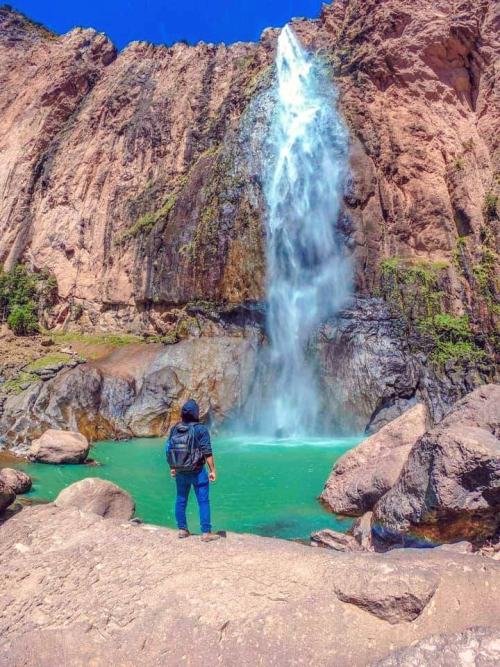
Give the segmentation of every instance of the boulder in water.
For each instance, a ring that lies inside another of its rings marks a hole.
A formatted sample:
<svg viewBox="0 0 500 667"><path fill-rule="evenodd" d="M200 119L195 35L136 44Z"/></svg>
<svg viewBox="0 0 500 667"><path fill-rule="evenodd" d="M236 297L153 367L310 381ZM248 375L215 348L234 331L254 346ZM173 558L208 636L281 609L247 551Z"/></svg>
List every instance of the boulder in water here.
<svg viewBox="0 0 500 667"><path fill-rule="evenodd" d="M401 540L401 535L411 535L436 542L448 542L461 540L482 541L492 538L500 526L500 405L500 385L486 385L475 390L459 402L438 426L421 437L413 448L395 485L376 505L373 516L374 526L379 536L387 540Z"/></svg>
<svg viewBox="0 0 500 667"><path fill-rule="evenodd" d="M48 429L41 437L33 441L28 453L28 458L32 461L54 464L75 464L84 462L88 454L90 447L89 443L86 437L77 432L52 429Z"/></svg>
<svg viewBox="0 0 500 667"><path fill-rule="evenodd" d="M55 505L63 508L74 507L86 512L98 515L102 517L123 520L129 520L135 512L135 503L130 494L111 482L97 478L86 478L63 489L55 500Z"/></svg>
<svg viewBox="0 0 500 667"><path fill-rule="evenodd" d="M14 502L16 496L10 485L9 485L0 478L0 513L2 512L10 505Z"/></svg>
<svg viewBox="0 0 500 667"><path fill-rule="evenodd" d="M31 477L25 473L21 471L9 468L0 469L0 480L12 488L15 494L22 494L27 492L31 489L32 483Z"/></svg>
<svg viewBox="0 0 500 667"><path fill-rule="evenodd" d="M414 443L426 431L428 424L428 415L426 407L422 404L417 404L356 447L345 454L337 461L328 479L320 498L332 511L341 514L357 516L371 510L377 502L395 483Z"/></svg>

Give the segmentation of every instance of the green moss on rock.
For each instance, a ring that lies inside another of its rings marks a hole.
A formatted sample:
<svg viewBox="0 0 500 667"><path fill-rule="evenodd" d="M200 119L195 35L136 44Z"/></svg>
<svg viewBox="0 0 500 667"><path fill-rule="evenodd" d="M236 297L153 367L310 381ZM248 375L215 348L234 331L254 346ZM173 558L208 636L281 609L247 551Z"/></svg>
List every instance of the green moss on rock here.
<svg viewBox="0 0 500 667"><path fill-rule="evenodd" d="M119 243L136 237L142 234L149 233L159 221L167 218L175 205L177 200L177 194L170 194L165 200L162 206L155 211L146 213L139 217L135 223L119 237Z"/></svg>
<svg viewBox="0 0 500 667"><path fill-rule="evenodd" d="M390 306L398 311L406 323L409 334L412 330L419 334L419 339L424 348L430 349L429 360L440 367L451 361L461 362L482 360L487 356L485 351L478 347L467 315L454 315L446 311L443 284L443 280L448 264L444 262L433 263L429 262L414 262L395 257L384 260L381 264L381 294ZM460 240L457 247L461 249L465 243Z"/></svg>

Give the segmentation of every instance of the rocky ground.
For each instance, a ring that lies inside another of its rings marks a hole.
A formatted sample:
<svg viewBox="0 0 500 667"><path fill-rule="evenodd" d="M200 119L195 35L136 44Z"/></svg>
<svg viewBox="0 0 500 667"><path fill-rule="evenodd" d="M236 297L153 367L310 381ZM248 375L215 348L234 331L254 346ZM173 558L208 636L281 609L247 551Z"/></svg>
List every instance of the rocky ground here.
<svg viewBox="0 0 500 667"><path fill-rule="evenodd" d="M4 575L0 599L0 665L77 666L195 665L217 664L232 665L371 665L385 659L384 665L413 665L408 655L424 656L418 665L496 665L500 657L500 564L488 558L431 550L419 551L405 550L385 554L340 554L273 539L231 534L215 543L203 544L197 536L181 542L171 530L107 519L75 509L63 509L48 505L25 509L6 520L0 528L0 566ZM444 659L456 642L464 648L453 663Z"/></svg>

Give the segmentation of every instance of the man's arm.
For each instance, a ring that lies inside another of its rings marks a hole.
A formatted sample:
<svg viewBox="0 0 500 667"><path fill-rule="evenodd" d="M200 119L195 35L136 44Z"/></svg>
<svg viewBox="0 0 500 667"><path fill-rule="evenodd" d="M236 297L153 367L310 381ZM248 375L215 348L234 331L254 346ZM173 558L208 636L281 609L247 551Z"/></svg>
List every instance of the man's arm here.
<svg viewBox="0 0 500 667"><path fill-rule="evenodd" d="M165 456L167 460L167 464L168 462L168 453L170 448L172 432L173 432L173 428L172 427L169 434L165 444ZM170 468L170 475L173 479L176 475L176 471L174 468Z"/></svg>
<svg viewBox="0 0 500 667"><path fill-rule="evenodd" d="M214 457L211 445L211 441L209 432L207 426L202 426L199 430L199 444L202 452L205 458L207 464L209 468L209 479L211 482L215 481L217 476Z"/></svg>
<svg viewBox="0 0 500 667"><path fill-rule="evenodd" d="M209 455L211 456L206 457L206 462L208 466L210 471L209 474L209 480L212 482L216 481L217 475L216 471L214 458L213 455Z"/></svg>

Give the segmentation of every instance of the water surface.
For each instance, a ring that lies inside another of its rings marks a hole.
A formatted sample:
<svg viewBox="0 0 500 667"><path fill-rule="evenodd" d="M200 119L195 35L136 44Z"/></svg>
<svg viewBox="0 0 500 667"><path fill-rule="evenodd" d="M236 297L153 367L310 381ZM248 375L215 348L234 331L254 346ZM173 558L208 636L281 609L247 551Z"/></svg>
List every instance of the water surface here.
<svg viewBox="0 0 500 667"><path fill-rule="evenodd" d="M333 464L338 457L359 442L361 438L331 440L319 439L275 442L243 437L217 437L214 442L219 478L211 487L214 529L249 533L293 539L306 539L312 531L328 527L345 532L351 524L351 520L341 520L328 512L316 501ZM57 466L27 463L17 465L34 477L33 489L27 496L36 499L53 500L62 488L85 477L96 476L112 481L131 493L137 504L136 515L147 522L171 527L175 526L173 507L176 486L169 476L163 453L164 439L135 439L123 442L100 441L93 446L90 456L101 464L96 467L77 465ZM192 531L199 531L196 502L193 494L189 506L188 517Z"/></svg>

